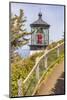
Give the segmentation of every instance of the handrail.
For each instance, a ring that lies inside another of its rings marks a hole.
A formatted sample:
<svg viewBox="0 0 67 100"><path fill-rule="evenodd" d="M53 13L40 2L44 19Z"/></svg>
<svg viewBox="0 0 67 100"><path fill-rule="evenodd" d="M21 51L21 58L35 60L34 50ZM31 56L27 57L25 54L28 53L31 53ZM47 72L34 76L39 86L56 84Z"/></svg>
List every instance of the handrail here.
<svg viewBox="0 0 67 100"><path fill-rule="evenodd" d="M30 72L26 78L23 82L24 84L26 82L35 69L38 64L39 63L36 63L33 68Z"/></svg>
<svg viewBox="0 0 67 100"><path fill-rule="evenodd" d="M52 69L54 64L55 66L56 62L57 62L62 58L65 56L61 56L61 58L59 58L50 65L48 67L39 80L35 88L33 94L32 92L32 96L35 94L37 89L38 89L38 85L39 85L44 76L46 76L47 71L52 67Z"/></svg>
<svg viewBox="0 0 67 100"><path fill-rule="evenodd" d="M60 44L55 47L49 50L46 50L48 51L44 53L38 60L31 71L30 72L26 78L23 82L23 84L25 84L27 80L28 80L35 69L43 57L44 57L49 53L55 49L56 49L62 45L63 44L65 43L63 41L61 44L57 43Z"/></svg>

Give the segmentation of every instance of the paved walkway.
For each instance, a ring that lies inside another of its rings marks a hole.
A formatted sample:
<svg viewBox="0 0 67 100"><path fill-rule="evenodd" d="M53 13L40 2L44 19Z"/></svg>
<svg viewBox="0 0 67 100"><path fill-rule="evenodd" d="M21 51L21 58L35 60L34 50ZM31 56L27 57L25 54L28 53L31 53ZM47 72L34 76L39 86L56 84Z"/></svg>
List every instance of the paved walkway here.
<svg viewBox="0 0 67 100"><path fill-rule="evenodd" d="M37 95L48 95L53 94L53 91L52 90L55 86L58 80L64 71L64 61L60 62L59 64L55 65L55 66L51 73L48 73L51 75L48 75L46 81L45 79L42 81L40 86L36 94Z"/></svg>

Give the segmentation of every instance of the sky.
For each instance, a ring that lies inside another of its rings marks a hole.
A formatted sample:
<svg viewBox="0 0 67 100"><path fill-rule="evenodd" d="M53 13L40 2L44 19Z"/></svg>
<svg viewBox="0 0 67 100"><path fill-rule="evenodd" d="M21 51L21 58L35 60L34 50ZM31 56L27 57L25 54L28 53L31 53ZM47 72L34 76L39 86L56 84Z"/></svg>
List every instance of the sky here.
<svg viewBox="0 0 67 100"><path fill-rule="evenodd" d="M25 15L27 22L26 20L25 26L28 32L31 32L31 29L30 24L38 19L38 14L41 10L42 14L42 19L50 25L49 34L49 42L57 41L61 39L62 37L63 39L64 31L64 6L61 6L57 5L59 6L53 5L47 5L33 4L18 3L11 3L11 14L13 15L17 14L15 15L19 15L19 9L23 9L24 11L24 17Z"/></svg>

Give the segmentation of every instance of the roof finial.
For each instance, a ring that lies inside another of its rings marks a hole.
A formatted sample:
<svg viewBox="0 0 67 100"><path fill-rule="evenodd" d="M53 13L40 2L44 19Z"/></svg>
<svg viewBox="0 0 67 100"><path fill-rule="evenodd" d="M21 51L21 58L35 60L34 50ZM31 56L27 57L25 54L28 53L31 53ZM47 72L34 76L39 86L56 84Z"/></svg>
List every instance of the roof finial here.
<svg viewBox="0 0 67 100"><path fill-rule="evenodd" d="M40 7L40 11L38 15L40 19L42 16L41 9Z"/></svg>

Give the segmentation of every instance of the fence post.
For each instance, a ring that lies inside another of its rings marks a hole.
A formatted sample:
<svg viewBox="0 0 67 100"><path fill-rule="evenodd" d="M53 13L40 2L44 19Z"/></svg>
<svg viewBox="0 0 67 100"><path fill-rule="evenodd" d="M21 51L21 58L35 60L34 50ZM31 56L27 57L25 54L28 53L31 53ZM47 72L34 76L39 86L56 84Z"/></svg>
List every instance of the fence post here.
<svg viewBox="0 0 67 100"><path fill-rule="evenodd" d="M36 68L36 79L39 80L39 63ZM38 56L36 59L36 62L38 62L39 58Z"/></svg>
<svg viewBox="0 0 67 100"><path fill-rule="evenodd" d="M46 70L48 65L47 64L47 57L48 59L47 54L45 57L45 66ZM48 50L46 48L45 53L46 54L47 52Z"/></svg>
<svg viewBox="0 0 67 100"><path fill-rule="evenodd" d="M24 95L23 92L23 87L22 89L23 85L22 79L21 77L18 81L18 96L23 96Z"/></svg>
<svg viewBox="0 0 67 100"><path fill-rule="evenodd" d="M57 51L57 56L58 58L60 54L59 51L60 53L59 48L59 43L56 45L58 46Z"/></svg>

